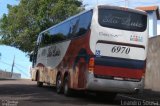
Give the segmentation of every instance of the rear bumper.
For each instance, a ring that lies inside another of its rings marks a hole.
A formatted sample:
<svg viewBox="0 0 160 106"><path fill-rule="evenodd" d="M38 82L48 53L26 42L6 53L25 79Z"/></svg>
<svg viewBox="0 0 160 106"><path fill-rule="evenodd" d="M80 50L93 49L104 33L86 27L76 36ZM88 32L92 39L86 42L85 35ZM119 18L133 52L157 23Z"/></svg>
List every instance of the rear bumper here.
<svg viewBox="0 0 160 106"><path fill-rule="evenodd" d="M86 86L87 90L96 91L112 92L127 93L137 93L137 91L141 91L140 92L143 90L144 86L144 78L139 82L125 81L117 80L103 79L99 78L95 78L93 73L88 73L87 85Z"/></svg>

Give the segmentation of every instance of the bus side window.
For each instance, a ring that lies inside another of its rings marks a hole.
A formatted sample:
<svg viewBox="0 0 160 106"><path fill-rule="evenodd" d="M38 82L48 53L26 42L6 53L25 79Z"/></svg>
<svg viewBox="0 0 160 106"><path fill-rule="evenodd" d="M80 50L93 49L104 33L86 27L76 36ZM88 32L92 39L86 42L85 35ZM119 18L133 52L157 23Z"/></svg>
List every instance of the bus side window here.
<svg viewBox="0 0 160 106"><path fill-rule="evenodd" d="M92 18L92 11L90 11L81 15L80 16L79 28L77 29L79 29L78 34L78 36L80 36L84 34L89 30Z"/></svg>
<svg viewBox="0 0 160 106"><path fill-rule="evenodd" d="M61 41L68 39L68 37L70 33L70 22L68 21L60 25L59 33L61 33L63 37L63 39Z"/></svg>
<svg viewBox="0 0 160 106"><path fill-rule="evenodd" d="M78 32L79 24L79 17L75 17L77 18L73 18L70 22L71 30L70 28L70 33L69 37L73 37L77 36Z"/></svg>
<svg viewBox="0 0 160 106"><path fill-rule="evenodd" d="M43 47L47 45L51 44L51 35L50 37L49 33L45 32L43 33L42 34L40 44L41 47Z"/></svg>
<svg viewBox="0 0 160 106"><path fill-rule="evenodd" d="M44 40L43 38L44 42L44 45L48 45L52 44L52 39L51 41L52 37L48 32L45 32L44 35Z"/></svg>
<svg viewBox="0 0 160 106"><path fill-rule="evenodd" d="M51 38L51 42L54 43L66 40L67 39L70 32L69 31L70 27L69 22L66 22L56 27L51 29L49 33L50 33Z"/></svg>
<svg viewBox="0 0 160 106"><path fill-rule="evenodd" d="M63 40L65 39L63 35L60 31L60 26L53 28L51 34L51 36L52 44Z"/></svg>

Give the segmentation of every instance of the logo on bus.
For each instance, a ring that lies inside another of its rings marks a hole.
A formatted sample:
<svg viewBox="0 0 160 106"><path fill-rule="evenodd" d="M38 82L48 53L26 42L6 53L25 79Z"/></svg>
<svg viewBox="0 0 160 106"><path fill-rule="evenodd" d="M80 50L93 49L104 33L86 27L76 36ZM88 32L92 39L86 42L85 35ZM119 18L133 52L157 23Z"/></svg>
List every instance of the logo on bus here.
<svg viewBox="0 0 160 106"><path fill-rule="evenodd" d="M101 51L100 50L96 50L96 54L95 52L96 56L100 56L101 55Z"/></svg>
<svg viewBox="0 0 160 106"><path fill-rule="evenodd" d="M130 41L143 42L143 37L134 35L131 35L130 40Z"/></svg>
<svg viewBox="0 0 160 106"><path fill-rule="evenodd" d="M49 57L60 56L60 49L59 48L55 46L52 46L48 48L48 52L47 57Z"/></svg>

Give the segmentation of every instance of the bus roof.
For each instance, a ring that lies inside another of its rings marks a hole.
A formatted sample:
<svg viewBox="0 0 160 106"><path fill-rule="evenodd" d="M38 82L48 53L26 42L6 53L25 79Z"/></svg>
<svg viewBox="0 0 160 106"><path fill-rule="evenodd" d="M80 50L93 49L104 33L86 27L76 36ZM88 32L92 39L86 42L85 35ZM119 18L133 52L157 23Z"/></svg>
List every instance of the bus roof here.
<svg viewBox="0 0 160 106"><path fill-rule="evenodd" d="M148 14L146 12L135 8L131 8L122 6L118 6L106 5L98 5L99 8L114 9L127 11L132 12L133 12L146 15Z"/></svg>

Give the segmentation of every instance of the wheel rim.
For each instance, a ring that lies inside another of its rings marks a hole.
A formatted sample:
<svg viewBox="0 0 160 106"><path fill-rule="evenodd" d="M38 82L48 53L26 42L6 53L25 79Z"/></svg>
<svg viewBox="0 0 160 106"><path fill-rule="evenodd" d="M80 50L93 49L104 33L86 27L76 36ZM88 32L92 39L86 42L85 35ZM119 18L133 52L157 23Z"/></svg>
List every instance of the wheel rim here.
<svg viewBox="0 0 160 106"><path fill-rule="evenodd" d="M56 87L58 92L60 92L61 86L61 82L60 77L58 77L57 82L56 86L57 85Z"/></svg>
<svg viewBox="0 0 160 106"><path fill-rule="evenodd" d="M66 95L68 91L68 85L67 81L65 81L64 92Z"/></svg>

